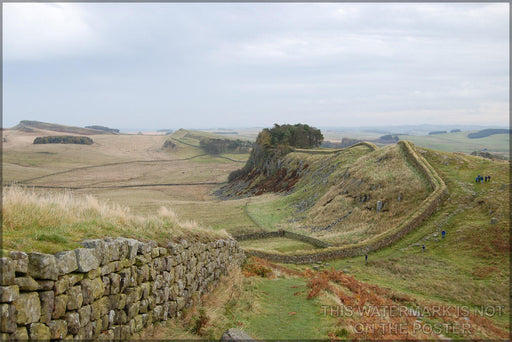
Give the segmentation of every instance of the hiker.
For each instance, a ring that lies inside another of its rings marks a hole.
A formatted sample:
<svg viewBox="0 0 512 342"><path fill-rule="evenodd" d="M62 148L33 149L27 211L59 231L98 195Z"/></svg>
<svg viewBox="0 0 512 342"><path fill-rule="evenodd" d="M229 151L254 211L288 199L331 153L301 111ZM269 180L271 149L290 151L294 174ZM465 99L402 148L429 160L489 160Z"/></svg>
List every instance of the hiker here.
<svg viewBox="0 0 512 342"><path fill-rule="evenodd" d="M491 178L491 176L489 174L487 177L489 182L490 182Z"/></svg>
<svg viewBox="0 0 512 342"><path fill-rule="evenodd" d="M365 258L365 262L368 263L368 256L366 253Z"/></svg>
<svg viewBox="0 0 512 342"><path fill-rule="evenodd" d="M443 229L442 233L442 237L444 240L446 233Z"/></svg>
<svg viewBox="0 0 512 342"><path fill-rule="evenodd" d="M426 248L424 243L422 246L423 252L425 252L425 248Z"/></svg>

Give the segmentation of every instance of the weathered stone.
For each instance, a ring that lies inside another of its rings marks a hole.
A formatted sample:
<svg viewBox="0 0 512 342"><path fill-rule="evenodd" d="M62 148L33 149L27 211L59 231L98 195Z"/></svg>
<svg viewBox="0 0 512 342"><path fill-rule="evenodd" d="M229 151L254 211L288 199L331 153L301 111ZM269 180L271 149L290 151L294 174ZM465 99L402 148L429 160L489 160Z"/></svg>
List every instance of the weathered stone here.
<svg viewBox="0 0 512 342"><path fill-rule="evenodd" d="M73 251L66 251L55 254L56 263L58 274L61 275L67 274L76 271L78 268L76 253L72 250Z"/></svg>
<svg viewBox="0 0 512 342"><path fill-rule="evenodd" d="M17 312L17 323L23 325L38 322L40 318L41 314L41 309L39 297L37 293L33 292L29 293L21 293L20 295L13 303L16 308Z"/></svg>
<svg viewBox="0 0 512 342"><path fill-rule="evenodd" d="M102 324L101 320L96 320L98 321L92 321L91 324L93 333L92 338L96 340L100 335L102 331Z"/></svg>
<svg viewBox="0 0 512 342"><path fill-rule="evenodd" d="M25 252L17 251L10 251L9 254L9 258L13 260L15 271L15 273L20 274L26 274L28 270L28 256Z"/></svg>
<svg viewBox="0 0 512 342"><path fill-rule="evenodd" d="M84 248L80 248L74 250L76 254L76 258L78 266L78 271L84 273L96 268L100 265L98 258L94 255L93 249Z"/></svg>
<svg viewBox="0 0 512 342"><path fill-rule="evenodd" d="M126 305L130 305L140 300L142 295L142 291L140 287L129 287L131 288L127 288L124 293L127 295L126 300Z"/></svg>
<svg viewBox="0 0 512 342"><path fill-rule="evenodd" d="M111 305L109 298L105 297L103 297L98 300L92 303L91 306L91 320L97 320L101 318L102 316L107 315L110 309L110 305Z"/></svg>
<svg viewBox="0 0 512 342"><path fill-rule="evenodd" d="M83 296L81 288L81 286L77 285L79 286L74 286L70 288L67 292L68 296L69 295L68 299L67 308L69 310L76 310L80 308L82 306L83 302Z"/></svg>
<svg viewBox="0 0 512 342"><path fill-rule="evenodd" d="M101 273L101 268L96 268L86 273L86 278L90 279L94 279L100 277Z"/></svg>
<svg viewBox="0 0 512 342"><path fill-rule="evenodd" d="M1 316L0 325L0 332L7 333L15 333L17 326L17 311L14 305L10 304L0 304L0 318Z"/></svg>
<svg viewBox="0 0 512 342"><path fill-rule="evenodd" d="M24 326L20 327L18 327L14 333L10 336L10 340L15 341L27 341L29 338L28 332L26 327Z"/></svg>
<svg viewBox="0 0 512 342"><path fill-rule="evenodd" d="M126 307L129 309L127 311L128 319L131 319L135 317L139 312L139 310L140 302L136 302Z"/></svg>
<svg viewBox="0 0 512 342"><path fill-rule="evenodd" d="M49 327L44 324L40 323L33 323L29 325L29 339L32 340L44 341L48 340L49 341L51 337L50 331Z"/></svg>
<svg viewBox="0 0 512 342"><path fill-rule="evenodd" d="M113 294L117 294L121 292L121 277L120 275L116 273L113 273L109 275L110 281L110 293Z"/></svg>
<svg viewBox="0 0 512 342"><path fill-rule="evenodd" d="M246 341L255 341L253 338L243 331L238 329L231 328L224 332L220 340L222 342L227 342Z"/></svg>
<svg viewBox="0 0 512 342"><path fill-rule="evenodd" d="M134 328L134 332L137 332L141 331L144 327L143 319L142 315L136 315L134 318L135 327Z"/></svg>
<svg viewBox="0 0 512 342"><path fill-rule="evenodd" d="M15 283L15 269L14 262L9 258L2 257L1 259L0 257L0 286L7 286L14 285Z"/></svg>
<svg viewBox="0 0 512 342"><path fill-rule="evenodd" d="M92 249L95 255L100 263L100 265L104 265L110 262L111 255L111 251L107 248L106 249L107 243L107 242L103 240L99 239L94 239L96 240L86 240L81 243L81 245L85 247L85 248Z"/></svg>
<svg viewBox="0 0 512 342"><path fill-rule="evenodd" d="M0 303L9 303L15 300L19 295L19 287L16 285L12 285L8 286L0 286Z"/></svg>
<svg viewBox="0 0 512 342"><path fill-rule="evenodd" d="M73 273L68 275L69 277L69 283L70 287L74 286L75 285L79 282L84 278L84 274L82 273Z"/></svg>
<svg viewBox="0 0 512 342"><path fill-rule="evenodd" d="M120 310L125 308L126 304L126 295L124 294L118 294L114 295L110 295L109 297L111 304L111 308Z"/></svg>
<svg viewBox="0 0 512 342"><path fill-rule="evenodd" d="M16 285L18 286L20 290L25 291L35 291L37 290L39 286L37 282L31 277L29 276L25 276L27 277L17 277L15 280Z"/></svg>
<svg viewBox="0 0 512 342"><path fill-rule="evenodd" d="M55 294L58 295L64 293L69 287L69 276L65 275L64 276L60 276L58 280L55 282L54 291L55 289Z"/></svg>
<svg viewBox="0 0 512 342"><path fill-rule="evenodd" d="M52 319L57 319L63 317L66 312L67 305L68 301L68 295L63 294L61 295L55 296L54 301L54 309L52 315Z"/></svg>
<svg viewBox="0 0 512 342"><path fill-rule="evenodd" d="M103 332L102 332L98 338L98 340L103 341L113 341L114 339L114 331L112 330L108 330Z"/></svg>
<svg viewBox="0 0 512 342"><path fill-rule="evenodd" d="M383 202L381 201L377 201L376 209L378 213L379 212L382 210L383 206Z"/></svg>
<svg viewBox="0 0 512 342"><path fill-rule="evenodd" d="M62 339L66 337L68 332L68 328L67 323L65 320L53 320L48 323L48 326L50 330L50 337L52 340L55 339Z"/></svg>
<svg viewBox="0 0 512 342"><path fill-rule="evenodd" d="M55 281L51 280L36 280L36 281L38 284L38 291L44 291L53 290L55 285Z"/></svg>
<svg viewBox="0 0 512 342"><path fill-rule="evenodd" d="M39 279L58 280L58 274L55 257L52 255L35 252L27 254L29 258L28 269L28 274L35 279Z"/></svg>
<svg viewBox="0 0 512 342"><path fill-rule="evenodd" d="M81 282L83 298L83 304L89 304L102 296L105 290L103 283L99 277L94 279L83 279Z"/></svg>
<svg viewBox="0 0 512 342"><path fill-rule="evenodd" d="M128 320L128 318L126 312L123 310L115 310L115 313L114 324L120 325L125 324Z"/></svg>
<svg viewBox="0 0 512 342"><path fill-rule="evenodd" d="M80 322L80 326L83 327L89 324L91 316L91 309L90 305L85 305L87 306L84 306L78 310L79 318Z"/></svg>
<svg viewBox="0 0 512 342"><path fill-rule="evenodd" d="M119 272L119 273L121 277L120 292L123 292L125 288L130 287L136 285L136 281L132 274L131 269L123 269L123 270Z"/></svg>
<svg viewBox="0 0 512 342"><path fill-rule="evenodd" d="M80 328L76 336L75 335L75 339L80 340L88 340L92 339L93 333L93 328L91 323L88 324Z"/></svg>
<svg viewBox="0 0 512 342"><path fill-rule="evenodd" d="M39 322L47 324L51 321L52 315L54 308L54 292L52 291L42 291L44 292L39 292L39 296L41 304L41 316Z"/></svg>
<svg viewBox="0 0 512 342"><path fill-rule="evenodd" d="M69 333L73 334L73 335L77 334L80 328L80 323L79 314L76 312L67 312L65 316L65 319L67 323Z"/></svg>

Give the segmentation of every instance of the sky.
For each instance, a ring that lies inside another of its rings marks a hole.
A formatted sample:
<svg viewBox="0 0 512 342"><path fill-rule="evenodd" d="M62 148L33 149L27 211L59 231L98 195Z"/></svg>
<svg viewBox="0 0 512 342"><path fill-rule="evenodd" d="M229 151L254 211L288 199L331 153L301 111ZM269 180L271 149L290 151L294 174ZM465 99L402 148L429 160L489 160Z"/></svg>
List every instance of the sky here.
<svg viewBox="0 0 512 342"><path fill-rule="evenodd" d="M12 127L22 120L34 120L78 126L101 125L121 129L153 129L249 127L267 127L277 123L305 123L318 127L347 127L427 124L509 126L509 3L151 3L3 3L3 127Z"/></svg>

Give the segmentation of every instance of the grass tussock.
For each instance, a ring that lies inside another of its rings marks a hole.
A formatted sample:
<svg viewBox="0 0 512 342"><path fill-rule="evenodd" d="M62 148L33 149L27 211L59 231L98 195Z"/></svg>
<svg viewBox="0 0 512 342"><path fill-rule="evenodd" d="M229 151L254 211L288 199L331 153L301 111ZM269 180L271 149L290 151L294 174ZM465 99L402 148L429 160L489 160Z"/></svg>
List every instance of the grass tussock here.
<svg viewBox="0 0 512 342"><path fill-rule="evenodd" d="M163 243L170 240L189 239L195 241L205 241L217 238L225 238L229 235L224 231L214 231L209 229L201 228L194 222L180 220L172 209L161 207L157 215L147 216L136 215L131 213L129 208L114 204L101 202L91 195L83 196L75 196L69 192L38 193L19 187L4 187L3 194L3 248L9 250L36 251L51 253L79 247L79 242L89 238L115 237L120 236L143 240L148 239Z"/></svg>

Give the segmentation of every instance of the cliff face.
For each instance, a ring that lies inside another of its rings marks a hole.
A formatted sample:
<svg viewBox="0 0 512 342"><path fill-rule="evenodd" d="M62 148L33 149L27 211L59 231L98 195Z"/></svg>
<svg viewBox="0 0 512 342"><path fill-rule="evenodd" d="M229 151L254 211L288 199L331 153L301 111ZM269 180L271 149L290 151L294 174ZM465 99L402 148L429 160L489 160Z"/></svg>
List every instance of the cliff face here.
<svg viewBox="0 0 512 342"><path fill-rule="evenodd" d="M133 239L118 238L85 241L82 248L53 255L37 253L10 252L9 257L0 258L0 339L50 339L54 340L65 339L125 339L153 323L180 316L182 311L214 286L222 274L226 274L229 268L238 266L244 261L244 256L236 241L224 239L203 243L189 243L185 240L162 247L153 242L143 243Z"/></svg>

